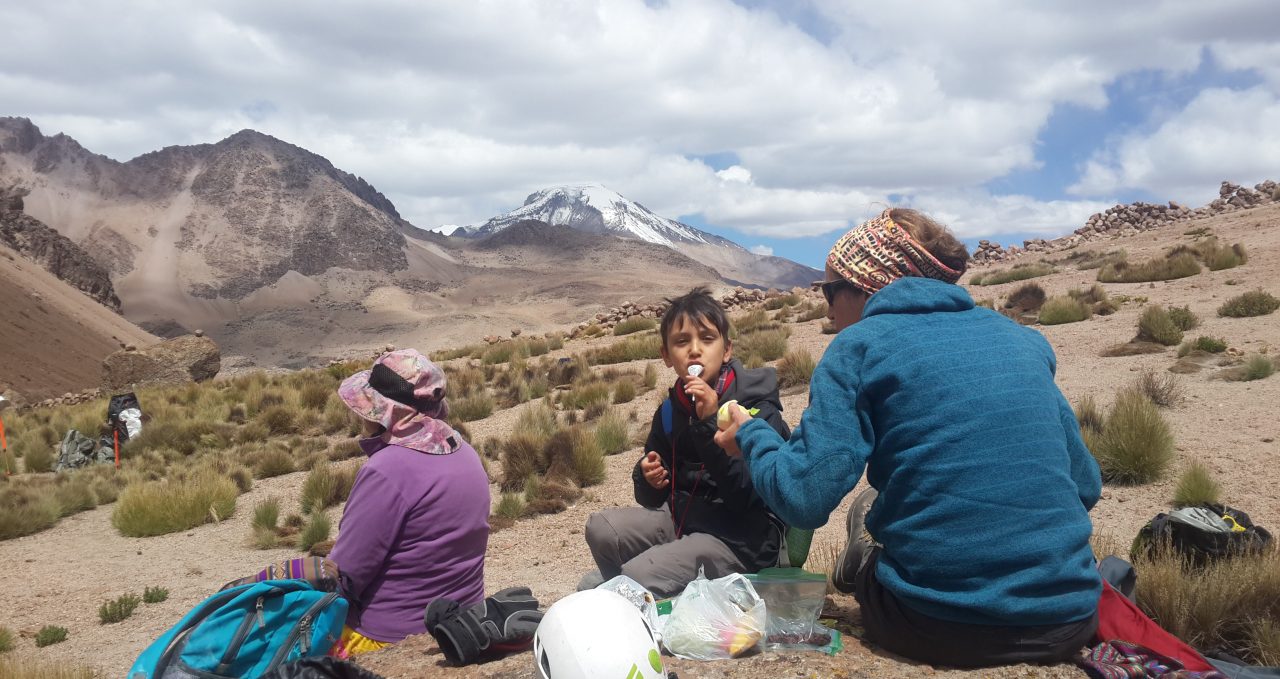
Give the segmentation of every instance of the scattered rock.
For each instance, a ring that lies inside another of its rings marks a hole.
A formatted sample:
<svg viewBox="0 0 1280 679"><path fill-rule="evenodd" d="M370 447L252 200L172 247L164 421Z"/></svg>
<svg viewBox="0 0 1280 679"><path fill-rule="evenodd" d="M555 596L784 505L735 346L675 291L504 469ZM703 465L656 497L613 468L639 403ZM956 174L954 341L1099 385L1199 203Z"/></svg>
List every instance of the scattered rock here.
<svg viewBox="0 0 1280 679"><path fill-rule="evenodd" d="M179 383L192 381L201 382L211 379L217 375L221 364L221 355L217 344L208 338L189 335L161 342L141 350L129 344L125 350L112 353L103 361L103 381L105 389L114 390L125 389L137 384L156 383Z"/></svg>

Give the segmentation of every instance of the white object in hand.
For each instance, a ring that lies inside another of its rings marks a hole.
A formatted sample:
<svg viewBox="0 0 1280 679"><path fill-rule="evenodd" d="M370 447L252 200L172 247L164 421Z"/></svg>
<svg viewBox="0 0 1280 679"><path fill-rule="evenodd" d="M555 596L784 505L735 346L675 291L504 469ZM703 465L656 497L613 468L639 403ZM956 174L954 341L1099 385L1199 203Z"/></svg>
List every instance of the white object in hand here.
<svg viewBox="0 0 1280 679"><path fill-rule="evenodd" d="M703 366L698 364L694 364L689 366L687 370L690 377L695 377L695 378L700 376L703 370ZM691 403L696 404L696 400L691 394L690 399Z"/></svg>

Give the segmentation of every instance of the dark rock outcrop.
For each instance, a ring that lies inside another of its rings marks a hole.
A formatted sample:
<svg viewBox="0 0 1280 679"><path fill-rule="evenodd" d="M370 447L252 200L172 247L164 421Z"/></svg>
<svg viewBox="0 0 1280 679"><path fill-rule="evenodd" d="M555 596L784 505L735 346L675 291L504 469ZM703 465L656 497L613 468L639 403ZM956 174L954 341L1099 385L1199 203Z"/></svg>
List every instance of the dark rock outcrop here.
<svg viewBox="0 0 1280 679"><path fill-rule="evenodd" d="M60 279L85 293L100 303L117 312L121 310L121 302L114 290L108 271L77 244L36 219L21 212L26 191L18 188L0 189L0 242L49 271Z"/></svg>

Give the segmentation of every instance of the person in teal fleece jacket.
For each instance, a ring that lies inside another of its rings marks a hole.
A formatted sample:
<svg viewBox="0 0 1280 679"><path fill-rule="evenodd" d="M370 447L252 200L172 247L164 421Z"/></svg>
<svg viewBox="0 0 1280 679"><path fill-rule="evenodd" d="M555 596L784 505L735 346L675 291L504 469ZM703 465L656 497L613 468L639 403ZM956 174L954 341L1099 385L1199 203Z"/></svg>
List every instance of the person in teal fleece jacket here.
<svg viewBox="0 0 1280 679"><path fill-rule="evenodd" d="M821 527L866 471L869 488L855 500L848 517L849 542L832 578L836 587L858 597L868 638L888 650L932 664L973 667L1024 662L1051 663L1069 659L1091 640L1101 588L1089 542L1092 528L1088 513L1102 493L1099 468L1083 441L1072 409L1054 382L1056 358L1044 336L976 303L956 282L967 264L965 247L941 225L913 210L892 209L846 234L830 252L823 289L837 334L811 376L809 405L789 440L740 411L716 440L728 453L743 455L757 493L789 526Z"/></svg>

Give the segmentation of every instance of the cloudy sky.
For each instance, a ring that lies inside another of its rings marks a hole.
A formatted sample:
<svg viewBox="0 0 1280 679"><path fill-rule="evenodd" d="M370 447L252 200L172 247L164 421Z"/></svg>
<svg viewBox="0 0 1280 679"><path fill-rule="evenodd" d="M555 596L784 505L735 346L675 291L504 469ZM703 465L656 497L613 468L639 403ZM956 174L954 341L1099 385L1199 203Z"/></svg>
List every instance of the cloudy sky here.
<svg viewBox="0 0 1280 679"><path fill-rule="evenodd" d="M1266 0L1071 1L639 0L416 1L122 0L113 3L46 1L0 4L0 115L28 116L47 134L66 132L91 150L122 160L168 145L211 142L248 126L315 151L377 186L418 227L473 223L518 206L532 190L563 183L600 182L658 212L727 236L749 247L816 265L842 230L890 204L910 204L939 216L967 239L990 237L1003 242L1066 233L1109 204L1142 200L1205 203L1223 179L1252 184L1280 173L1280 13Z"/></svg>

